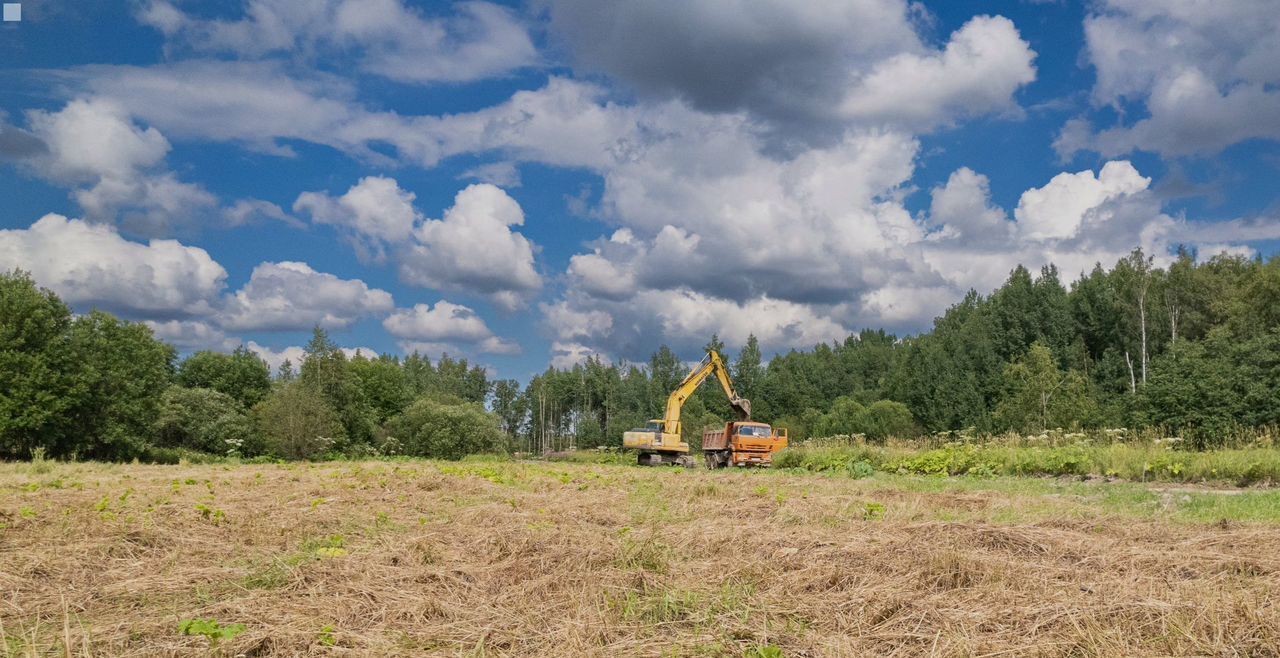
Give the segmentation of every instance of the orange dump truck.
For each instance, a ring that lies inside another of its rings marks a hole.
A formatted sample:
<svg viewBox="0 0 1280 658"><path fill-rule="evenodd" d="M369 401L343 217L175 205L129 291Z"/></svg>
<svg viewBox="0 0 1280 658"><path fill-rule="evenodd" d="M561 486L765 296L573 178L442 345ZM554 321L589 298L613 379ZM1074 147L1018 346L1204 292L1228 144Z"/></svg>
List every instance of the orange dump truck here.
<svg viewBox="0 0 1280 658"><path fill-rule="evenodd" d="M749 421L732 421L727 423L723 430L709 430L704 432L702 439L702 447L707 466L712 469L730 466L772 466L772 454L788 446L787 429L775 429L765 423Z"/></svg>

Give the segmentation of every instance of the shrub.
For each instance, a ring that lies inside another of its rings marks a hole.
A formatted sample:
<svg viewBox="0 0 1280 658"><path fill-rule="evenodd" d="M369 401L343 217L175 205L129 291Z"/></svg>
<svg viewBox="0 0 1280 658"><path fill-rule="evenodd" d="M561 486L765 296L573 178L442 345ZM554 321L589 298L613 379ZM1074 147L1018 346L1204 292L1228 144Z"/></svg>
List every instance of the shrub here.
<svg viewBox="0 0 1280 658"><path fill-rule="evenodd" d="M866 407L850 397L840 397L833 402L831 410L827 413L822 415L810 428L813 436L824 436L849 435L863 433L863 428L867 411Z"/></svg>
<svg viewBox="0 0 1280 658"><path fill-rule="evenodd" d="M254 407L253 417L268 452L276 456L287 459L314 459L323 456L334 443L343 436L343 429L336 414L328 405L324 397L304 383L296 382L280 386L263 401Z"/></svg>
<svg viewBox="0 0 1280 658"><path fill-rule="evenodd" d="M175 447L223 455L252 456L261 452L261 443L251 422L236 400L223 393L205 388L187 388L172 385L164 392L155 426L156 439L161 447Z"/></svg>
<svg viewBox="0 0 1280 658"><path fill-rule="evenodd" d="M862 424L860 431L869 438L882 441L891 437L907 438L917 436L920 432L912 414L906 405L897 401L881 400L870 405L866 410L862 418Z"/></svg>
<svg viewBox="0 0 1280 658"><path fill-rule="evenodd" d="M909 408L900 402L885 400L876 401L867 408L851 397L842 397L835 400L830 411L820 416L812 426L813 436L860 435L881 442L891 437L910 437L918 435L920 431Z"/></svg>
<svg viewBox="0 0 1280 658"><path fill-rule="evenodd" d="M410 405L404 413L392 419L388 424L388 433L402 445L406 454L417 456L450 459L459 459L469 454L506 452L506 439L495 416L485 411L480 404L467 402L451 403L429 398L422 398Z"/></svg>

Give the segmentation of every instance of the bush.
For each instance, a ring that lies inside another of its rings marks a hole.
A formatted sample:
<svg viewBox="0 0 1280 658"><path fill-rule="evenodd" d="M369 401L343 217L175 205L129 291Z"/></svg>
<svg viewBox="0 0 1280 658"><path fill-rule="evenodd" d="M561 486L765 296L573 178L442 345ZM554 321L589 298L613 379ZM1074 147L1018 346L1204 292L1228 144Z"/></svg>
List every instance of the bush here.
<svg viewBox="0 0 1280 658"><path fill-rule="evenodd" d="M862 426L860 431L869 438L882 441L891 437L906 438L917 436L920 432L912 414L906 405L895 401L881 400L870 405L866 410L862 418Z"/></svg>
<svg viewBox="0 0 1280 658"><path fill-rule="evenodd" d="M261 452L262 447L255 429L237 401L228 395L206 388L187 388L172 385L162 395L160 409L155 426L156 437L160 447L182 448L221 455L252 456Z"/></svg>
<svg viewBox="0 0 1280 658"><path fill-rule="evenodd" d="M451 403L429 398L422 398L410 405L404 413L392 419L388 424L387 431L403 448L405 454L424 457L459 459L469 454L506 452L506 438L499 425L498 419L476 402Z"/></svg>
<svg viewBox="0 0 1280 658"><path fill-rule="evenodd" d="M881 442L891 437L909 438L919 434L919 429L909 408L900 402L882 400L865 407L851 397L841 397L834 402L830 412L821 416L812 426L813 436L864 435L868 438Z"/></svg>
<svg viewBox="0 0 1280 658"><path fill-rule="evenodd" d="M343 429L335 412L330 408L322 395L304 383L295 382L280 386L253 409L254 421L263 439L267 452L284 459L315 459L323 456L333 444L343 437Z"/></svg>

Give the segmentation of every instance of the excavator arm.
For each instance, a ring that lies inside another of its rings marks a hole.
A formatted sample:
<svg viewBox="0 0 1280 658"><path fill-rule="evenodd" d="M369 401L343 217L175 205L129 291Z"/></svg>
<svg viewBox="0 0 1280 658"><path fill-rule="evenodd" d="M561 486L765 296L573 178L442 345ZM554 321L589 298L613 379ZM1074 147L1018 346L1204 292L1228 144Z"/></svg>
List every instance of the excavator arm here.
<svg viewBox="0 0 1280 658"><path fill-rule="evenodd" d="M683 405L687 400L710 375L714 373L740 420L750 420L750 401L739 396L735 391L726 366L717 352L712 349L702 360L669 395L662 424L662 432L676 434L680 434L680 418Z"/></svg>

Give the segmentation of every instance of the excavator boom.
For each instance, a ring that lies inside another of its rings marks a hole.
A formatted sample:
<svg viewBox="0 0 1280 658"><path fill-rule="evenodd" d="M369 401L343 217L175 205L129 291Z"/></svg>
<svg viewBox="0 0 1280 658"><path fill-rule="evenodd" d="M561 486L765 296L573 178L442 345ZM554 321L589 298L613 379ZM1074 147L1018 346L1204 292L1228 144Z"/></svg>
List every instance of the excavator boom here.
<svg viewBox="0 0 1280 658"><path fill-rule="evenodd" d="M726 366L717 352L710 350L702 360L681 382L668 397L664 417L661 421L665 432L680 434L680 420L682 408L686 401L709 376L714 373L740 420L750 420L750 401L739 396L733 386Z"/></svg>

